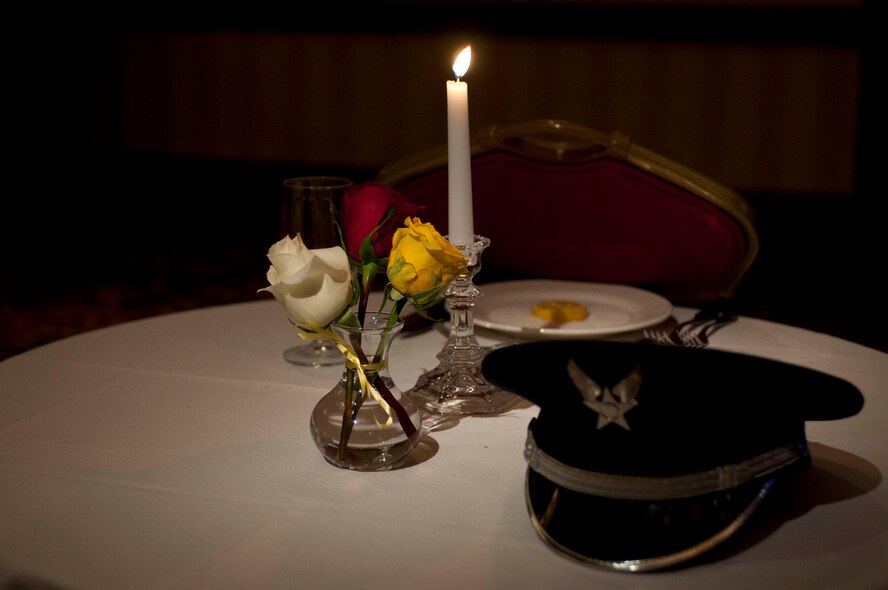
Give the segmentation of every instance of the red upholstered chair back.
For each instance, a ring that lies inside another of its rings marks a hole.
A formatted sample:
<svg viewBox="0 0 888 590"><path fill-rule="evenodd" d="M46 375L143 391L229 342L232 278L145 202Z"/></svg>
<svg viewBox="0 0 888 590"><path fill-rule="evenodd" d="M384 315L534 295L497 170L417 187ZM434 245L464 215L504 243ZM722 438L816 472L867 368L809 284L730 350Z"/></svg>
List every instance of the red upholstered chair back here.
<svg viewBox="0 0 888 590"><path fill-rule="evenodd" d="M749 204L738 194L628 141L626 135L608 135L563 121L542 120L504 128L493 126L479 133L473 146L472 171L475 233L491 238L491 246L482 254L483 272L525 278L529 277L636 285L662 294L676 304L695 305L731 295L757 254L758 242ZM397 189L413 201L427 206L420 216L446 233L448 189L446 150L415 159L401 161L381 171L377 179Z"/></svg>

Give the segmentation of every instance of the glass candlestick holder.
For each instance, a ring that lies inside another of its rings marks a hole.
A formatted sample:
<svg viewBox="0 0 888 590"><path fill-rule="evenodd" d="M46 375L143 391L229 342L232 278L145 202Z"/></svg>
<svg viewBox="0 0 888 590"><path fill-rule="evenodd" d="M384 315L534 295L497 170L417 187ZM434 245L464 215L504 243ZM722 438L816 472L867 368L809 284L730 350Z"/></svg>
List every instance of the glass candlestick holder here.
<svg viewBox="0 0 888 590"><path fill-rule="evenodd" d="M454 244L467 259L467 271L454 279L445 292L446 304L450 314L450 329L447 343L437 355L439 362L437 367L421 375L414 387L405 393L423 412L436 414L477 415L497 415L509 410L522 399L488 383L481 374L481 363L487 350L479 344L474 334L473 313L476 298L482 293L473 283L473 278L481 268L481 254L490 244L490 239L476 234L473 244Z"/></svg>

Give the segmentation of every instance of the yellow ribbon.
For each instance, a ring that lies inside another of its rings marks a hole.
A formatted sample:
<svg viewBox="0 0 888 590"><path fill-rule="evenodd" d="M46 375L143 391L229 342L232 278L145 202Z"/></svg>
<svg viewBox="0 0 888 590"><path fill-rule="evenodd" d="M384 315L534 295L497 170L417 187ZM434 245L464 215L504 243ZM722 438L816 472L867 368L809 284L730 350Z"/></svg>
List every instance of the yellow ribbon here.
<svg viewBox="0 0 888 590"><path fill-rule="evenodd" d="M369 392L388 416L386 422L381 422L371 410L371 414L378 427L386 428L391 427L393 423L393 414L390 406L372 385L366 375L365 371L378 371L387 365L383 362L362 364L354 349L346 343L334 331L308 324L295 324L296 328L303 331L298 332L299 337L306 340L319 339L328 339L333 341L346 358L347 365L355 370L358 375L362 391L362 398L365 402Z"/></svg>

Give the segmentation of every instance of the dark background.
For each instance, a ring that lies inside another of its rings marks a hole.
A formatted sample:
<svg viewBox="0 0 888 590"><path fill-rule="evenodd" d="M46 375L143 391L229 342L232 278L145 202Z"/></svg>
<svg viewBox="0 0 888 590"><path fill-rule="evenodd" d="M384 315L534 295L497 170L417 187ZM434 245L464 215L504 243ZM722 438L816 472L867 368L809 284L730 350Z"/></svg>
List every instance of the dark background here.
<svg viewBox="0 0 888 590"><path fill-rule="evenodd" d="M853 151L853 183L841 192L802 191L765 185L735 186L756 208L762 250L736 295L739 313L821 331L888 351L882 282L885 272L885 191L876 179L877 112L884 96L873 79L884 74L884 63L876 60L872 2L709 3L705 2L490 2L468 4L427 2L334 3L312 19L295 8L222 12L141 4L129 5L126 14L88 11L11 17L5 42L6 169L0 239L0 359L75 333L142 317L212 305L262 299L255 291L265 285L266 249L278 236L278 200L282 179L307 174L345 175L358 182L373 179L381 167L394 159L383 147L396 139L380 137L379 160L350 156L346 145L340 157L318 159L193 149L140 144L127 138L132 111L108 109L110 92L120 99L119 80L105 76L121 39L133 34L167 36L189 31L282 32L292 35L330 31L346 36L372 33L382 39L405 32L433 37L447 31L514 38L599 38L618 42L628 38L670 43L738 43L836 47L853 50L860 60L859 100L851 106L857 125ZM444 127L423 133L407 124L394 133L415 137L422 146L446 139ZM636 136L639 142L696 169L705 168L670 153L668 145ZM546 113L527 111L525 119L562 116L556 101ZM487 122L483 109L472 125L477 130ZM478 276L479 284L496 276L493 269ZM337 16L334 26L325 25L323 16ZM343 94L342 100L361 101L363 96ZM164 121L141 121L141 125L164 125Z"/></svg>

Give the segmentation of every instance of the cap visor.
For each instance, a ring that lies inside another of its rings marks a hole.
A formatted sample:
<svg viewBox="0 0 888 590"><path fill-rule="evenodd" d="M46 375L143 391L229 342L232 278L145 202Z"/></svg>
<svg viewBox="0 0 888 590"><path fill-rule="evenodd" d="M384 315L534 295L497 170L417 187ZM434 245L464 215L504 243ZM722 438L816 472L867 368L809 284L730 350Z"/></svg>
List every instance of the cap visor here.
<svg viewBox="0 0 888 590"><path fill-rule="evenodd" d="M754 480L732 489L689 498L654 501L624 500L594 496L570 490L553 482L528 467L525 486L527 506L534 527L543 540L557 551L584 562L604 569L632 572L652 571L672 567L701 555L729 537L745 523L761 502L773 483L773 478Z"/></svg>

